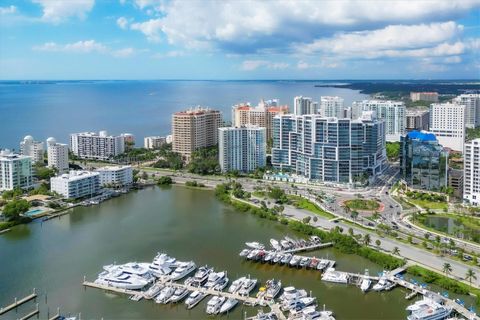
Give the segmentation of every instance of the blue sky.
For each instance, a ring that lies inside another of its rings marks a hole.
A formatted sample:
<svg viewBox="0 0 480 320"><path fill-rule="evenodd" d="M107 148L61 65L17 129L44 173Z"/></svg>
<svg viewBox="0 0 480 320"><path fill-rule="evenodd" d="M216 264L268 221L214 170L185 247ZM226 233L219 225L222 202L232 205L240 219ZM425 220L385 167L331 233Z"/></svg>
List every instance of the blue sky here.
<svg viewBox="0 0 480 320"><path fill-rule="evenodd" d="M480 79L480 0L364 1L279 1L267 0L261 1L124 0L0 0L0 79Z"/></svg>

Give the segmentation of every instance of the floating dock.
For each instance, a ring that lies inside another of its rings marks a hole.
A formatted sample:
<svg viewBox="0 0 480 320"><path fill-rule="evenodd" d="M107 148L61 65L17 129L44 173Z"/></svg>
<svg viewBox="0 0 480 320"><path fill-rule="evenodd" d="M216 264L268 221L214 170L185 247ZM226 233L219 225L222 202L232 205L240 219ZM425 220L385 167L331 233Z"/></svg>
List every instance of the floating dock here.
<svg viewBox="0 0 480 320"><path fill-rule="evenodd" d="M28 295L18 301L17 298L15 298L13 303L5 307L0 308L0 315L2 315L22 305L27 302L37 298L37 295L34 287L32 294ZM37 312L38 314L38 309Z"/></svg>

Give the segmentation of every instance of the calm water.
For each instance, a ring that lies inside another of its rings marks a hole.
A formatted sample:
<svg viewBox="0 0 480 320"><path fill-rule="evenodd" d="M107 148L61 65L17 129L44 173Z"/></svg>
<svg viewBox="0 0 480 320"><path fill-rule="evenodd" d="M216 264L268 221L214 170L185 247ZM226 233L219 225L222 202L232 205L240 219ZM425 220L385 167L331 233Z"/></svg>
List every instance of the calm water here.
<svg viewBox="0 0 480 320"><path fill-rule="evenodd" d="M114 134L126 132L133 133L142 146L143 137L149 135L169 135L171 114L175 111L198 105L209 106L223 111L225 120L231 120L231 106L240 102L249 101L255 104L261 99L279 98L282 104L288 104L291 108L294 96L300 95L309 96L318 101L321 95L342 95L347 105L366 96L355 91L344 89L313 87L317 82L253 81L99 81L95 82L63 82L44 84L8 84L0 81L0 113L2 117L2 125L0 129L0 148L19 148L18 143L27 133L39 140L44 140L50 136L56 137L58 141L68 143L68 133L83 131L98 131L104 129Z"/></svg>
<svg viewBox="0 0 480 320"><path fill-rule="evenodd" d="M69 215L42 224L36 223L16 228L0 237L0 306L6 305L16 296L26 295L34 286L42 295L39 300L45 319L47 306L53 311L59 306L65 311L75 313L82 312L82 319L198 319L207 318L204 312L207 299L191 311L187 311L183 304L176 306L156 305L150 301L132 302L125 297L106 294L96 289L84 290L81 284L84 275L92 281L101 270L102 266L113 262L150 261L160 249L183 260L192 259L199 265L208 264L219 270L228 270L230 278L250 274L263 282L270 278L280 278L285 285L289 284L312 291L320 305L324 304L336 313L338 319L405 319L404 309L410 303L404 299L405 292L399 288L387 293L362 293L358 287L322 283L317 272L246 262L237 256L245 241L268 241L271 237L295 236L282 225L259 219L251 215L239 213L217 201L211 191L194 190L182 187L174 187L169 189L148 189L126 195L93 207L77 208ZM338 269L359 272L368 267L373 275L381 269L361 257L342 254L333 249L325 249L314 254L318 256L327 256L336 260ZM244 311L251 315L256 313L256 308L245 309L239 305L229 317L233 319L241 319ZM26 309L30 310L34 306L29 303ZM14 312L10 317L17 318Z"/></svg>
<svg viewBox="0 0 480 320"><path fill-rule="evenodd" d="M473 229L468 226L463 224L461 220L448 217L427 216L425 220L425 224L437 230L453 235L459 236L471 241L480 242L480 233L477 229Z"/></svg>

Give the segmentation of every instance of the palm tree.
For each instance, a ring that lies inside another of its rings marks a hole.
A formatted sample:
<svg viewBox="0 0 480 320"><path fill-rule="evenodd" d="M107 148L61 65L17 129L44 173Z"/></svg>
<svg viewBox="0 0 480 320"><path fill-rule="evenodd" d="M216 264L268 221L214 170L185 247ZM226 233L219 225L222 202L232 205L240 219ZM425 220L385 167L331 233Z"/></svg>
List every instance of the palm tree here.
<svg viewBox="0 0 480 320"><path fill-rule="evenodd" d="M476 280L477 278L475 273L472 269L468 269L466 274L466 278L469 282L470 284L472 283L472 279Z"/></svg>
<svg viewBox="0 0 480 320"><path fill-rule="evenodd" d="M398 247L394 247L393 252L392 250L392 254L396 255L400 255L400 251Z"/></svg>
<svg viewBox="0 0 480 320"><path fill-rule="evenodd" d="M452 265L451 267L450 263L444 263L443 265L443 269L442 269L445 274L447 275L452 272Z"/></svg>
<svg viewBox="0 0 480 320"><path fill-rule="evenodd" d="M368 233L364 235L363 241L364 245L368 246L371 242L371 240L370 233L369 235Z"/></svg>
<svg viewBox="0 0 480 320"><path fill-rule="evenodd" d="M378 238L375 242L376 246L379 247L380 247L381 243L381 242Z"/></svg>
<svg viewBox="0 0 480 320"><path fill-rule="evenodd" d="M354 235L354 231L353 228L349 228L348 231L349 235L352 236Z"/></svg>

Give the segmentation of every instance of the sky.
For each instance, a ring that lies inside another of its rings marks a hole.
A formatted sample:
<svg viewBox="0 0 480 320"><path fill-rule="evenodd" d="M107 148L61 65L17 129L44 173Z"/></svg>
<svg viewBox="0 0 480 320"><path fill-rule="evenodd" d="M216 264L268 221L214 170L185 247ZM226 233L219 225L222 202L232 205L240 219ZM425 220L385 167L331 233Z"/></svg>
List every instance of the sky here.
<svg viewBox="0 0 480 320"><path fill-rule="evenodd" d="M0 0L0 80L43 79L47 80L76 79L276 79L480 79L480 0L414 0L382 1L324 0L308 1L178 0Z"/></svg>

